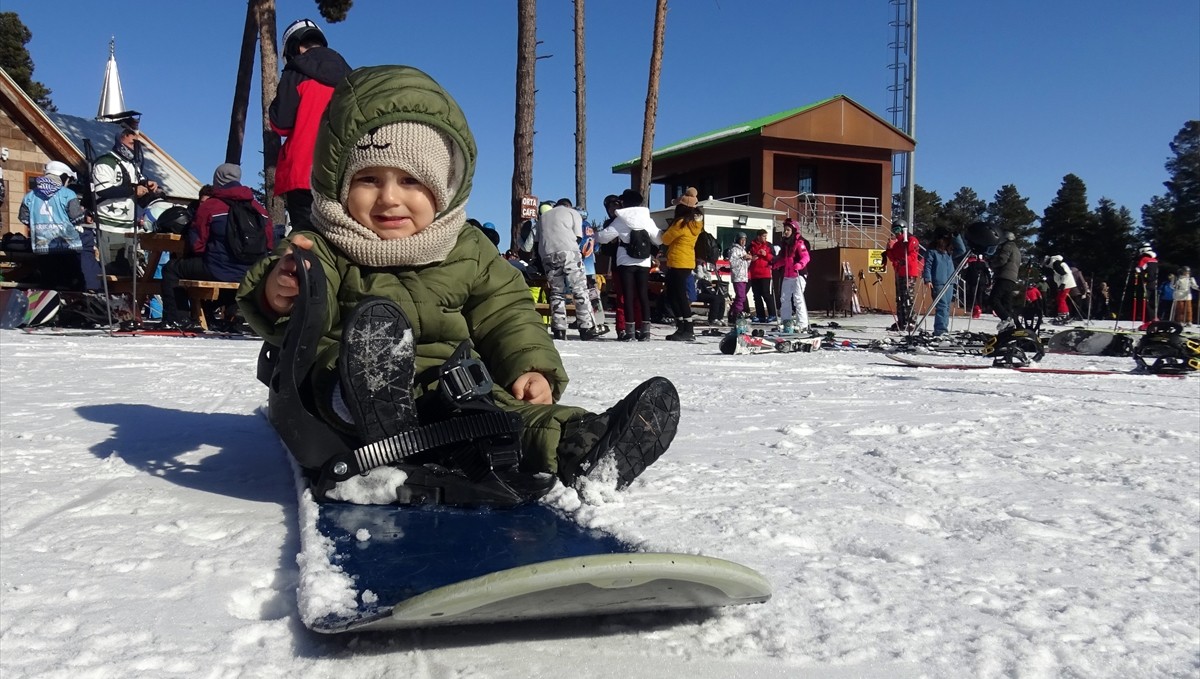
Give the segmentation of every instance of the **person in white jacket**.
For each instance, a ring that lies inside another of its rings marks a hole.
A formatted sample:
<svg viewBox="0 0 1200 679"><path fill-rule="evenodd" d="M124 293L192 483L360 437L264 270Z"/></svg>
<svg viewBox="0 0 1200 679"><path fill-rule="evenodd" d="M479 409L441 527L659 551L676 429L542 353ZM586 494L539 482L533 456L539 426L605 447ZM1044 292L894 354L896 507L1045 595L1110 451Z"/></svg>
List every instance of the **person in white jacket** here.
<svg viewBox="0 0 1200 679"><path fill-rule="evenodd" d="M648 208L644 207L642 194L628 188L620 196L615 219L597 234L597 241L602 244L618 240L616 267L624 295L626 328L637 328L633 331L618 332L618 339L625 341L634 340L645 341L650 339L650 313L648 277L654 253L653 249L643 255L639 248L644 247L647 240L654 246L661 245L661 232L651 217Z"/></svg>
<svg viewBox="0 0 1200 679"><path fill-rule="evenodd" d="M1190 268L1186 266L1180 268L1173 283L1173 299L1172 320L1187 326L1193 322L1192 305L1193 291L1200 291L1200 287L1192 276Z"/></svg>
<svg viewBox="0 0 1200 679"><path fill-rule="evenodd" d="M1047 258L1046 265L1052 273L1055 285L1057 306L1056 310L1057 320L1061 322L1069 319L1071 314L1068 304L1068 300L1071 290L1077 286L1070 267L1064 260L1061 255L1054 255Z"/></svg>

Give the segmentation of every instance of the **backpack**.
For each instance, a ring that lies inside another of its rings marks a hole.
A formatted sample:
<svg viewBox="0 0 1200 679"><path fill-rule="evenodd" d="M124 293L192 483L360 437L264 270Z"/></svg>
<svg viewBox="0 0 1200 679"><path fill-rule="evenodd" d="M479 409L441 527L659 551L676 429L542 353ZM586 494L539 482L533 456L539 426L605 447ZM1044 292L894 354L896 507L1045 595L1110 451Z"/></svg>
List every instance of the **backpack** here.
<svg viewBox="0 0 1200 679"><path fill-rule="evenodd" d="M702 229L696 240L694 253L697 260L715 264L720 256L720 249L718 241L711 233Z"/></svg>
<svg viewBox="0 0 1200 679"><path fill-rule="evenodd" d="M631 229L629 236L629 243L621 243L630 258L640 260L650 257L654 251L654 244L647 232L643 229Z"/></svg>
<svg viewBox="0 0 1200 679"><path fill-rule="evenodd" d="M254 263L268 252L267 218L258 212L249 200L225 200L229 208L226 220L226 243L228 251L235 262L246 264Z"/></svg>

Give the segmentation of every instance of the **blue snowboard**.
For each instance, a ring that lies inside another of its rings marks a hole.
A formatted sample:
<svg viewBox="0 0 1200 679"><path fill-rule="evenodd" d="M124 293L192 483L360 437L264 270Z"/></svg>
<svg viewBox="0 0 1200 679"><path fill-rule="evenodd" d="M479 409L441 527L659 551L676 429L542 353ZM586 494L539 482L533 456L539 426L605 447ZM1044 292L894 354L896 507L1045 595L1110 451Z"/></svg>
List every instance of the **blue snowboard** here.
<svg viewBox="0 0 1200 679"><path fill-rule="evenodd" d="M764 601L770 597L770 585L755 571L731 562L702 556L640 552L613 536L582 527L550 506L535 504L512 509L469 509L362 505L329 502L317 504L316 530L333 545L329 563L352 579L358 605L354 612L330 613L304 623L321 633L411 628L678 609L695 609ZM301 598L308 578L301 576Z"/></svg>

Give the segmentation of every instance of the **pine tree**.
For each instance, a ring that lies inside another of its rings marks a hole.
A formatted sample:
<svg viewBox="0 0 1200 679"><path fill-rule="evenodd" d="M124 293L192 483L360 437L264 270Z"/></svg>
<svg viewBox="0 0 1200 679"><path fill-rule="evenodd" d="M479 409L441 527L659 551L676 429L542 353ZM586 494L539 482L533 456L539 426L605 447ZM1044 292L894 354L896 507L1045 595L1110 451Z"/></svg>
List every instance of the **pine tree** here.
<svg viewBox="0 0 1200 679"><path fill-rule="evenodd" d="M1089 242L1096 227L1096 217L1088 208L1085 185L1081 178L1073 174L1068 174L1063 179L1062 184L1054 199L1047 207L1042 218L1036 245L1037 259L1052 255L1061 255L1069 261L1083 250L1090 247Z"/></svg>
<svg viewBox="0 0 1200 679"><path fill-rule="evenodd" d="M1159 256L1160 268L1165 271L1171 271L1185 264L1195 270L1200 266L1200 121L1193 120L1186 123L1169 145L1173 155L1165 164L1170 178L1163 184L1167 189L1165 196L1155 196L1142 210L1143 225L1139 232L1140 237L1154 246Z"/></svg>
<svg viewBox="0 0 1200 679"><path fill-rule="evenodd" d="M1000 230L1013 233L1019 248L1022 252L1029 252L1032 246L1032 239L1036 232L1037 215L1027 205L1029 199L1021 196L1015 185L1009 184L1000 188L996 193L992 202L988 204L986 211L986 220Z"/></svg>
<svg viewBox="0 0 1200 679"><path fill-rule="evenodd" d="M925 238L936 229L945 225L942 214L943 210L942 200L937 193L925 190L920 184L915 184L914 189L914 219L908 220L911 232L917 234L919 238ZM902 209L904 198L902 194L894 194L893 203L895 207L893 214L898 215L897 219L906 219Z"/></svg>
<svg viewBox="0 0 1200 679"><path fill-rule="evenodd" d="M337 23L345 20L348 12L353 4L353 0L316 0L319 12L321 16L331 23Z"/></svg>
<svg viewBox="0 0 1200 679"><path fill-rule="evenodd" d="M1081 269L1090 282L1108 281L1111 289L1122 285L1129 267L1136 240L1134 234L1135 221L1127 208L1118 206L1109 198L1100 198L1095 214L1096 226L1087 246L1076 251L1067 261Z"/></svg>
<svg viewBox="0 0 1200 679"><path fill-rule="evenodd" d="M979 198L975 191L968 187L961 187L952 199L943 206L942 213L942 224L956 233L963 233L968 225L982 220L986 207L986 202Z"/></svg>
<svg viewBox="0 0 1200 679"><path fill-rule="evenodd" d="M39 107L48 112L58 111L50 97L52 91L43 84L32 79L34 68L33 60L26 46L32 39L32 33L21 21L16 12L0 12L0 66L14 81Z"/></svg>

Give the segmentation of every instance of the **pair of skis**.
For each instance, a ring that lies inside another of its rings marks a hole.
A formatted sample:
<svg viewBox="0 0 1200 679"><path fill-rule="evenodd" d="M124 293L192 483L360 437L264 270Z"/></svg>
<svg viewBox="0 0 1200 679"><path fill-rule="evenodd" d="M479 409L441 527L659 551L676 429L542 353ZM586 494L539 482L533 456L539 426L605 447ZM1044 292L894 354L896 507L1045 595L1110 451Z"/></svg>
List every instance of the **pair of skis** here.
<svg viewBox="0 0 1200 679"><path fill-rule="evenodd" d="M973 370L994 369L1028 373L1060 374L1077 375L1153 375L1163 377L1186 377L1186 374L1166 373L1154 373L1135 371L1107 370L1097 369L1071 369L1049 368L1034 366L1023 366L999 367L987 364L964 364L924 361L889 353L884 355L889 359L910 367L949 370Z"/></svg>

